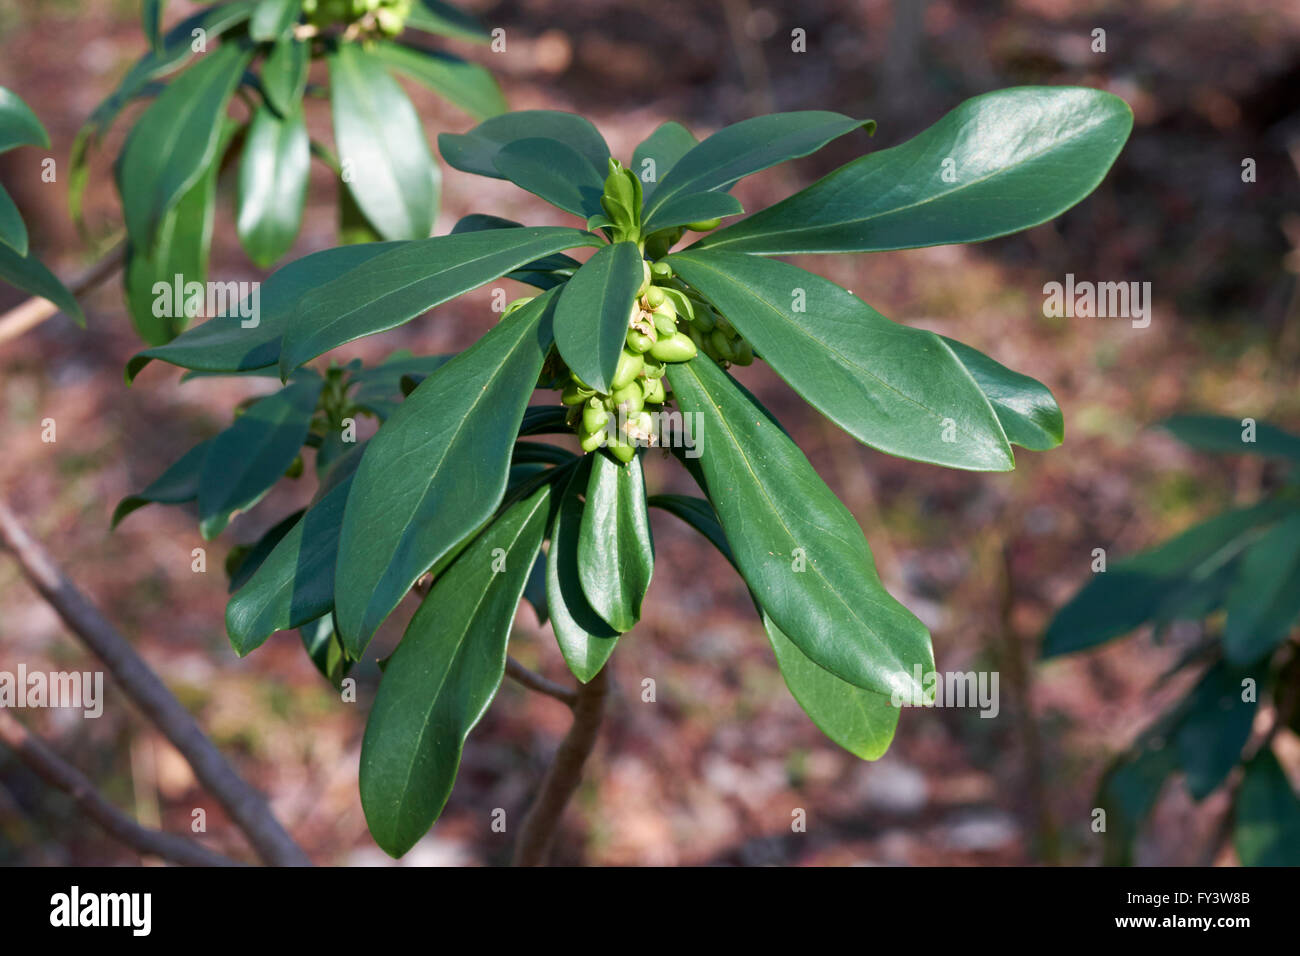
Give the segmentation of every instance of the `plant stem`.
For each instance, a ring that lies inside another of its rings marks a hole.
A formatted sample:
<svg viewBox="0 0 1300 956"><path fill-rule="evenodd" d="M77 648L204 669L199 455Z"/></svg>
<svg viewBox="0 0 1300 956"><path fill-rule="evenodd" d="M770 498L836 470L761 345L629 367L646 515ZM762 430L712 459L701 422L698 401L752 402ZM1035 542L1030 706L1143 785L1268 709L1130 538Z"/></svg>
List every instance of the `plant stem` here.
<svg viewBox="0 0 1300 956"><path fill-rule="evenodd" d="M158 727L190 764L198 780L213 794L265 862L272 865L310 865L310 861L271 812L264 798L235 771L189 713L135 650L28 533L5 502L0 499L0 545L11 552L29 583L55 610L75 636L101 659L127 694L154 725Z"/></svg>
<svg viewBox="0 0 1300 956"><path fill-rule="evenodd" d="M515 851L514 862L515 866L541 866L546 864L555 834L564 810L580 782L584 765L594 748L600 728L608 688L606 669L602 669L586 684L579 686L573 707L574 719L543 781L540 792L526 815Z"/></svg>
<svg viewBox="0 0 1300 956"><path fill-rule="evenodd" d="M0 315L0 344L18 336L24 332L57 314L60 310L53 302L35 295ZM102 258L68 283L68 289L75 296L80 296L101 284L115 274L123 263L126 243L123 239Z"/></svg>
<svg viewBox="0 0 1300 956"><path fill-rule="evenodd" d="M571 708L576 706L578 695L576 691L532 671L512 657L507 657L506 674L522 686L557 699Z"/></svg>
<svg viewBox="0 0 1300 956"><path fill-rule="evenodd" d="M24 727L4 710L0 710L0 742L6 745L43 780L71 797L81 812L99 825L105 832L143 855L154 856L182 865L215 866L239 865L236 861L214 852L187 838L142 826L103 797L85 775L62 759L39 738Z"/></svg>

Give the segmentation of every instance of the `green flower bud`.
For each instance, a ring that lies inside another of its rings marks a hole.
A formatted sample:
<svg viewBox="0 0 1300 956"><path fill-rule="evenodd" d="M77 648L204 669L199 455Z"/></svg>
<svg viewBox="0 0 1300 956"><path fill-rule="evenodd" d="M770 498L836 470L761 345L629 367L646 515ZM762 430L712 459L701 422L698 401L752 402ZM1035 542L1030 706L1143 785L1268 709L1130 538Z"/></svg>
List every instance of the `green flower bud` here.
<svg viewBox="0 0 1300 956"><path fill-rule="evenodd" d="M633 445L621 442L618 443L610 442L607 446L613 455L623 464L629 463L635 455L637 449Z"/></svg>
<svg viewBox="0 0 1300 956"><path fill-rule="evenodd" d="M655 311L653 314L655 328L660 337L671 336L677 332L677 326L675 314L670 315L665 311Z"/></svg>
<svg viewBox="0 0 1300 956"><path fill-rule="evenodd" d="M616 392L630 383L640 375L644 365L641 355L624 349L620 355L617 367L611 382L612 390Z"/></svg>
<svg viewBox="0 0 1300 956"><path fill-rule="evenodd" d="M662 361L675 363L688 361L696 356L697 352L696 345L689 336L680 332L676 332L671 337L661 338L651 350L651 354Z"/></svg>
<svg viewBox="0 0 1300 956"><path fill-rule="evenodd" d="M652 379L647 379L643 385L644 401L647 404L663 404L666 399L666 391L664 387L662 378L656 378Z"/></svg>
<svg viewBox="0 0 1300 956"><path fill-rule="evenodd" d="M686 228L691 231L702 232L710 231L717 228L720 224L720 218L714 218L706 220L698 221L687 224Z"/></svg>
<svg viewBox="0 0 1300 956"><path fill-rule="evenodd" d="M604 444L605 440L605 435L603 430L595 430L583 435L580 440L580 446L584 452L594 452Z"/></svg>
<svg viewBox="0 0 1300 956"><path fill-rule="evenodd" d="M743 339L736 340L734 348L736 357L733 361L736 365L745 366L751 365L754 359L754 355L751 344Z"/></svg>
<svg viewBox="0 0 1300 956"><path fill-rule="evenodd" d="M663 280L672 278L673 274L671 267L665 262L660 261L651 264L651 272L657 278Z"/></svg>
<svg viewBox="0 0 1300 956"><path fill-rule="evenodd" d="M644 295L645 302L649 309L654 310L660 307L664 302L666 298L664 290L657 286L652 285L646 291Z"/></svg>
<svg viewBox="0 0 1300 956"><path fill-rule="evenodd" d="M567 406L576 406L582 404L595 394L593 390L571 383L563 389L561 396L562 403Z"/></svg>
<svg viewBox="0 0 1300 956"><path fill-rule="evenodd" d="M709 306L698 306L695 310L694 324L705 334L709 333L715 328L717 315Z"/></svg>
<svg viewBox="0 0 1300 956"><path fill-rule="evenodd" d="M597 400L588 402L583 408L583 428L588 433L599 431L605 427L611 416Z"/></svg>
<svg viewBox="0 0 1300 956"><path fill-rule="evenodd" d="M720 327L714 330L710 336L710 341L715 350L720 354L725 361L732 362L735 358L735 351L732 345L731 339L723 333Z"/></svg>
<svg viewBox="0 0 1300 956"><path fill-rule="evenodd" d="M689 297L679 290L672 288L663 288L666 299L673 304L677 317L685 316L688 321L693 321L695 309Z"/></svg>
<svg viewBox="0 0 1300 956"><path fill-rule="evenodd" d="M626 339L627 348L634 352L639 354L647 352L653 345L656 340L653 336L647 335L635 329L631 329L628 333Z"/></svg>
<svg viewBox="0 0 1300 956"><path fill-rule="evenodd" d="M612 392L612 397L617 407L621 405L630 415L639 412L644 408L644 394L640 385L635 381Z"/></svg>

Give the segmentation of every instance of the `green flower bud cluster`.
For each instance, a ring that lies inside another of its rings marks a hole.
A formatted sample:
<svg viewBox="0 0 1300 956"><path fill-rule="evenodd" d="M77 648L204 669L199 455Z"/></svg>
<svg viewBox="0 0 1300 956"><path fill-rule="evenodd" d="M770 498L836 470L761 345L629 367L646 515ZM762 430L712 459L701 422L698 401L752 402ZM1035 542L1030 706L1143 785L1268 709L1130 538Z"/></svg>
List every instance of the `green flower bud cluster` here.
<svg viewBox="0 0 1300 956"><path fill-rule="evenodd" d="M412 0L303 0L302 8L308 22L321 29L336 25L358 24L370 32L386 36L395 36L401 32L411 11Z"/></svg>
<svg viewBox="0 0 1300 956"><path fill-rule="evenodd" d="M685 319L685 333L695 348L720 364L751 365L754 358L753 348L718 311L682 281L674 276L666 263L655 263L652 270L659 270L654 277L663 285L654 287L663 293L673 305L677 315Z"/></svg>

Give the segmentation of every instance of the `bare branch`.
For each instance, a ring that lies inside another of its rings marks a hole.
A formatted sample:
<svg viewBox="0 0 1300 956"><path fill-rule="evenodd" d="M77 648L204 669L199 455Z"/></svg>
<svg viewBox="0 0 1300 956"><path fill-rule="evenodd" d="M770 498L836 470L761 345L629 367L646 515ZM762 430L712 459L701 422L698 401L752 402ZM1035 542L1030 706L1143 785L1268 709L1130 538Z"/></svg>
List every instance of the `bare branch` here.
<svg viewBox="0 0 1300 956"><path fill-rule="evenodd" d="M578 692L532 671L512 657L507 658L506 674L521 685L527 688L552 697L564 703L571 708L575 707L579 698Z"/></svg>
<svg viewBox="0 0 1300 956"><path fill-rule="evenodd" d="M0 543L14 554L27 580L58 613L72 632L101 659L131 699L186 758L199 781L214 795L266 863L274 865L310 865L310 860L271 813L265 799L239 776L187 711L125 639L54 562L46 550L27 533L6 503L0 500Z"/></svg>
<svg viewBox="0 0 1300 956"><path fill-rule="evenodd" d="M144 855L156 856L177 864L201 866L238 866L238 862L210 850L187 838L144 827L107 801L95 788L91 781L55 753L38 737L24 727L5 710L0 709L0 740L48 784L68 794L85 814L97 823L111 836Z"/></svg>
<svg viewBox="0 0 1300 956"><path fill-rule="evenodd" d="M35 295L0 315L0 344L15 337L57 314L60 310L52 301ZM102 258L81 274L69 281L68 287L74 296L79 296L99 285L116 273L124 261L125 241L121 241Z"/></svg>
<svg viewBox="0 0 1300 956"><path fill-rule="evenodd" d="M601 724L607 689L606 669L602 669L589 683L579 686L574 711L574 719L547 773L538 796L526 816L515 852L514 861L515 866L540 866L546 863L555 833L565 808L580 782L584 765L595 746Z"/></svg>

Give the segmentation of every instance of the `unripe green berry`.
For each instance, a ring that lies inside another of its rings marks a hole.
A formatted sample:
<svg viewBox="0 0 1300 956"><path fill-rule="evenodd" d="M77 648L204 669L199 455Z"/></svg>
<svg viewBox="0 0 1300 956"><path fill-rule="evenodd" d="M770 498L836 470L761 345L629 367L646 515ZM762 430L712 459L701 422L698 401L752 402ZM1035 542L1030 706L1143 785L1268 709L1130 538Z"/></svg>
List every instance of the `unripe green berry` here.
<svg viewBox="0 0 1300 956"><path fill-rule="evenodd" d="M632 382L640 375L644 365L641 355L624 349L621 353L615 373L611 381L612 388L615 392Z"/></svg>
<svg viewBox="0 0 1300 956"><path fill-rule="evenodd" d="M651 350L650 354L664 362L685 362L695 357L697 353L696 345L689 336L680 332L675 332L672 336L660 339Z"/></svg>
<svg viewBox="0 0 1300 956"><path fill-rule="evenodd" d="M621 462L625 464L630 462L635 455L637 449L633 445L621 442L616 443L611 442L606 445L613 455Z"/></svg>
<svg viewBox="0 0 1300 956"><path fill-rule="evenodd" d="M662 305L666 298L665 292L662 288L652 285L646 291L644 295L644 299L647 306L652 310L656 309Z"/></svg>
<svg viewBox="0 0 1300 956"><path fill-rule="evenodd" d="M610 415L598 401L594 403L590 400L583 408L583 427L587 433L596 432L604 428L609 420Z"/></svg>
<svg viewBox="0 0 1300 956"><path fill-rule="evenodd" d="M691 231L702 232L710 231L717 228L720 224L720 218L714 218L706 220L698 221L687 224L686 228Z"/></svg>
<svg viewBox="0 0 1300 956"><path fill-rule="evenodd" d="M654 320L654 326L659 336L671 336L677 332L677 326L675 314L670 315L665 311L656 311L652 313Z"/></svg>
<svg viewBox="0 0 1300 956"><path fill-rule="evenodd" d="M598 429L590 432L582 436L580 440L580 446L584 452L594 452L604 444L605 440L605 435L603 431Z"/></svg>
<svg viewBox="0 0 1300 956"><path fill-rule="evenodd" d="M575 406L583 404L586 401L594 394L594 390L588 389L571 383L563 389L561 396L562 403L567 406Z"/></svg>
<svg viewBox="0 0 1300 956"><path fill-rule="evenodd" d="M754 357L752 346L745 339L737 339L734 347L735 355L734 364L742 366L747 366L752 364Z"/></svg>
<svg viewBox="0 0 1300 956"><path fill-rule="evenodd" d="M626 338L627 347L637 354L648 352L656 340L653 336L647 335L635 329L630 329Z"/></svg>
<svg viewBox="0 0 1300 956"><path fill-rule="evenodd" d="M621 406L630 414L640 412L644 406L644 394L640 385L635 381L618 389L611 394L617 408Z"/></svg>
<svg viewBox="0 0 1300 956"><path fill-rule="evenodd" d="M673 274L671 267L665 262L660 261L651 264L651 269L652 275L658 279L664 280L672 278Z"/></svg>
<svg viewBox="0 0 1300 956"><path fill-rule="evenodd" d="M734 361L735 357L735 352L730 339L719 326L710 334L710 341L715 350L727 361Z"/></svg>

